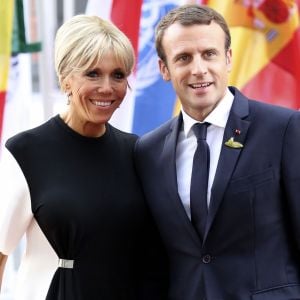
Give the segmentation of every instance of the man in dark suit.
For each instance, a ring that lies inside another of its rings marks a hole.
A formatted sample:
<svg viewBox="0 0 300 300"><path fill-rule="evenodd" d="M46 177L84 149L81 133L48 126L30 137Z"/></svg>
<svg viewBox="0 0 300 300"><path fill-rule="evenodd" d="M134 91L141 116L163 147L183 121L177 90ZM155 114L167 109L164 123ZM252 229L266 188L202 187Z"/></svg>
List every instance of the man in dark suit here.
<svg viewBox="0 0 300 300"><path fill-rule="evenodd" d="M204 6L188 5L171 10L158 24L156 35L156 45L159 57L160 70L164 80L171 81L182 105L181 114L140 139L136 146L136 164L150 208L155 218L168 252L170 264L170 281L169 300L277 300L300 299L300 112L250 100L233 87L228 87L228 74L231 70L232 54L230 47L230 33L223 17L210 8ZM201 123L207 132L197 144L193 123ZM192 178L203 171L208 173L199 181ZM196 165L196 160L207 155L209 160ZM200 144L205 146L197 159L195 154ZM205 186L205 192L196 190L201 186Z"/></svg>

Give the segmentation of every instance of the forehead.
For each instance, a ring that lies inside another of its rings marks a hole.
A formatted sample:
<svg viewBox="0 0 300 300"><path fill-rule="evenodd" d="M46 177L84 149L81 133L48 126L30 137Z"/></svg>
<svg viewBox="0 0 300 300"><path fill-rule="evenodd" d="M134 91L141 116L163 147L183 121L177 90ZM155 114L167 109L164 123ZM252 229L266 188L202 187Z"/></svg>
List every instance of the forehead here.
<svg viewBox="0 0 300 300"><path fill-rule="evenodd" d="M89 68L90 69L96 68L101 69L112 69L110 70L119 69L124 69L125 67L125 65L124 60L112 51L106 51L103 53L101 53L91 65Z"/></svg>
<svg viewBox="0 0 300 300"><path fill-rule="evenodd" d="M225 47L225 34L222 28L216 22L212 22L208 25L204 24L196 24L192 25L184 26L178 23L175 23L169 26L166 30L163 37L162 42L163 47L166 53L171 52L187 49L191 47L217 48L217 49Z"/></svg>

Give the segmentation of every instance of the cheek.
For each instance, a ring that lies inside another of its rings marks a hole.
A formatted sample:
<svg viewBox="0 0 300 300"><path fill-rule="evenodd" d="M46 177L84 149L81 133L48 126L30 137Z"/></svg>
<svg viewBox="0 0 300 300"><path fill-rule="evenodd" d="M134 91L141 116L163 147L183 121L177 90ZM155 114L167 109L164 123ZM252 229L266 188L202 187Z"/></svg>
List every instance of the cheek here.
<svg viewBox="0 0 300 300"><path fill-rule="evenodd" d="M219 78L219 80L223 81L227 80L231 69L229 64L226 64L226 62L223 62L219 64L214 66L215 67L211 69L211 73L215 75L215 76Z"/></svg>
<svg viewBox="0 0 300 300"><path fill-rule="evenodd" d="M117 92L117 95L119 99L120 100L122 101L126 95L127 91L127 82L125 85L118 88L116 92Z"/></svg>
<svg viewBox="0 0 300 300"><path fill-rule="evenodd" d="M80 88L79 90L78 88L76 95L75 94L76 100L76 101L82 105L86 102L85 99L88 98L87 95L86 91L84 89Z"/></svg>
<svg viewBox="0 0 300 300"><path fill-rule="evenodd" d="M91 87L90 89L89 86L85 84L76 84L76 86L73 86L72 91L73 95L75 95L79 98L82 98L83 97L91 91Z"/></svg>
<svg viewBox="0 0 300 300"><path fill-rule="evenodd" d="M175 67L175 68L170 69L168 73L168 79L172 81L173 85L178 85L178 84L186 79L187 75L188 72L182 68Z"/></svg>

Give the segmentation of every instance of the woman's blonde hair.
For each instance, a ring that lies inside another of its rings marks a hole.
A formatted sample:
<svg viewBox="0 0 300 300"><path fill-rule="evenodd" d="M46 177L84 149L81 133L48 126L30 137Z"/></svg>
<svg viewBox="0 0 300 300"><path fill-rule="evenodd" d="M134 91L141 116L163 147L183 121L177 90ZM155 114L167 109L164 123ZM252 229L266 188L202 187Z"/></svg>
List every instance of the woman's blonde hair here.
<svg viewBox="0 0 300 300"><path fill-rule="evenodd" d="M113 53L117 61L122 65L127 76L132 72L135 60L134 51L132 45L126 35L122 32L113 24L96 16L78 15L73 17L62 25L57 31L55 41L55 68L61 88L64 90L63 83L66 78L74 72L83 72L89 69L93 64L98 63L105 54L109 53Z"/></svg>

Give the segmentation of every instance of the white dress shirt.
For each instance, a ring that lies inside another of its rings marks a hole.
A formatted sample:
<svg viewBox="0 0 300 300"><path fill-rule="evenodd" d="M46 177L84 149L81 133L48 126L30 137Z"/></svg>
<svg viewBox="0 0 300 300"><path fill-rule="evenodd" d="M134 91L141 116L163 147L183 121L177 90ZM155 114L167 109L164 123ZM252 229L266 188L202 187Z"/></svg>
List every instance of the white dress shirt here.
<svg viewBox="0 0 300 300"><path fill-rule="evenodd" d="M197 141L196 137L191 129L194 124L198 122L198 121L192 118L182 110L183 120L183 124L179 133L176 151L176 164L177 176L178 192L184 207L189 218L191 218L190 207L190 188L193 160L194 154L197 147ZM213 111L207 116L203 122L207 122L211 124L207 130L207 141L210 151L210 163L208 185L207 197L208 207L210 202L211 189L215 175L218 162L222 145L223 137L225 128L233 101L234 97L228 88L226 94Z"/></svg>

